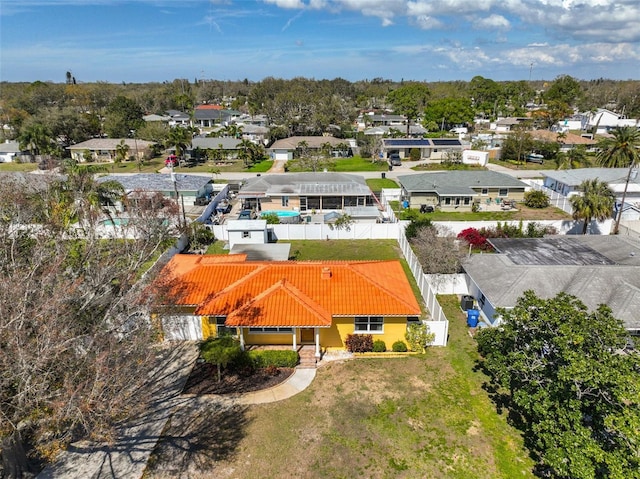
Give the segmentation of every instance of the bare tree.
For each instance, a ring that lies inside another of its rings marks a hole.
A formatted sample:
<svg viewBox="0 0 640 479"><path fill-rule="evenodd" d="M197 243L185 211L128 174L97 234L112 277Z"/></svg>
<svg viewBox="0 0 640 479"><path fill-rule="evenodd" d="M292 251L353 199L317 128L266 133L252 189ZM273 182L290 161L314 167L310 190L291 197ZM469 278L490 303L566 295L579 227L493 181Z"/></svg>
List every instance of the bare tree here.
<svg viewBox="0 0 640 479"><path fill-rule="evenodd" d="M52 460L70 443L81 438L102 439L109 437L115 424L137 413L144 406L146 398L144 385L156 335L147 313L147 302L153 298L141 293L139 278L142 266L150 262L169 238L165 234L142 235L137 239L115 238L107 241L86 230L63 229L47 221L52 215L42 211L51 208L69 208L71 213L73 205L56 202L51 190L43 188L36 191L18 183L5 184L6 180L0 180L0 250L0 358L0 477L25 477L35 473L42 464ZM74 238L74 231L82 231L82 236Z"/></svg>
<svg viewBox="0 0 640 479"><path fill-rule="evenodd" d="M415 253L417 255L425 273L430 274L454 274L461 272L461 262L465 255L465 250L451 230L438 226L431 225L420 228L410 242Z"/></svg>

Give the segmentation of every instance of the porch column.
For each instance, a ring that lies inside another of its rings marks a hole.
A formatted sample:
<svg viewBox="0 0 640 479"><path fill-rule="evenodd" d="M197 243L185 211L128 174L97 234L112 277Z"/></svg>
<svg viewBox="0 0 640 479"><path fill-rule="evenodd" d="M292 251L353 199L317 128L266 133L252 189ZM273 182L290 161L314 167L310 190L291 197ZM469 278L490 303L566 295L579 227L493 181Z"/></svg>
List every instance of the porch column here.
<svg viewBox="0 0 640 479"><path fill-rule="evenodd" d="M296 349L297 351L297 343L296 332L296 328L292 328L293 332L292 333L292 342L294 352Z"/></svg>
<svg viewBox="0 0 640 479"><path fill-rule="evenodd" d="M314 328L315 344L315 356L316 358L320 358L321 354L320 353L320 331L318 327Z"/></svg>
<svg viewBox="0 0 640 479"><path fill-rule="evenodd" d="M246 350L245 349L244 334L244 328L240 327L239 329L239 333L240 345L242 351Z"/></svg>

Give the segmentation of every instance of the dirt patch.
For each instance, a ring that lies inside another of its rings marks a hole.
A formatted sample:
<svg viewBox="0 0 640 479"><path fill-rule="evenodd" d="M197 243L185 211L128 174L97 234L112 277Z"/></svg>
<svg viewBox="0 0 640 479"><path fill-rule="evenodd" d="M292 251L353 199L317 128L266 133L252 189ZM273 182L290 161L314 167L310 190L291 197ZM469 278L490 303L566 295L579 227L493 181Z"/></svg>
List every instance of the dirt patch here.
<svg viewBox="0 0 640 479"><path fill-rule="evenodd" d="M204 362L198 362L194 367L192 372L187 381L183 393L200 395L207 394L221 395L228 394L239 394L266 389L280 384L289 378L293 374L294 368L278 368L274 370L262 369L256 369L251 371L241 372L223 372L220 382L218 379L217 366Z"/></svg>

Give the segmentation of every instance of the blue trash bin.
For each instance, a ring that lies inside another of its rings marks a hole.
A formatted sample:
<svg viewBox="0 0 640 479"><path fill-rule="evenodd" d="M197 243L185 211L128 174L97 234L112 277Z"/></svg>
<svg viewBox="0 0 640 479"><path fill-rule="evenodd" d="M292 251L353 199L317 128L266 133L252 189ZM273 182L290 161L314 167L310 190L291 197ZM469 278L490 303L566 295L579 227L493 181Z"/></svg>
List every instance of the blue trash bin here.
<svg viewBox="0 0 640 479"><path fill-rule="evenodd" d="M479 320L479 310L475 309L471 309L467 310L467 325L470 327L477 327Z"/></svg>

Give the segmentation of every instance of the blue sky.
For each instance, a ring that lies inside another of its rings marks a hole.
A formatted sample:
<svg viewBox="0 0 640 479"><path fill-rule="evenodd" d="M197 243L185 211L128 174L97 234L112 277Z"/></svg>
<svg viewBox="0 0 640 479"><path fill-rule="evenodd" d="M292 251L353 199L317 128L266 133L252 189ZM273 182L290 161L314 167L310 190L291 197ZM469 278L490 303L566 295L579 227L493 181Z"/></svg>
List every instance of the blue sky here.
<svg viewBox="0 0 640 479"><path fill-rule="evenodd" d="M65 81L65 72L70 70L79 82L160 82L177 78L258 81L266 77L331 79L339 77L352 81L377 78L396 80L469 80L477 75L496 80L551 80L564 73L580 79L640 79L640 1L574 0L145 0L129 1L105 0L0 0L0 81Z"/></svg>

